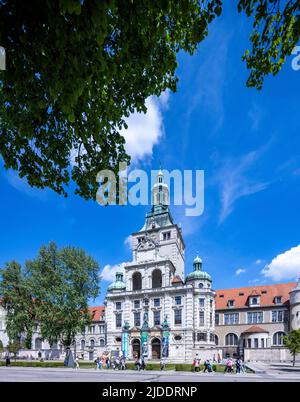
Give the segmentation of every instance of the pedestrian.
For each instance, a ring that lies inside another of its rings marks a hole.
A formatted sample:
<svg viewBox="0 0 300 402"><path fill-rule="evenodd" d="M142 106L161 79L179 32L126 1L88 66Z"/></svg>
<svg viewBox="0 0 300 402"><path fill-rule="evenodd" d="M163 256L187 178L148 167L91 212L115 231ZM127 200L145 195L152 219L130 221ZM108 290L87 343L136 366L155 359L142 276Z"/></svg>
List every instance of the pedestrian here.
<svg viewBox="0 0 300 402"><path fill-rule="evenodd" d="M165 363L163 359L161 359L160 364L160 369L162 372L165 368Z"/></svg>
<svg viewBox="0 0 300 402"><path fill-rule="evenodd" d="M6 367L10 366L10 358L9 354L7 354L5 360L5 365Z"/></svg>
<svg viewBox="0 0 300 402"><path fill-rule="evenodd" d="M228 358L225 364L225 373L231 373L232 371L233 362L232 361L230 358Z"/></svg>
<svg viewBox="0 0 300 402"><path fill-rule="evenodd" d="M111 364L109 356L107 356L106 361L106 366L108 370L111 366Z"/></svg>
<svg viewBox="0 0 300 402"><path fill-rule="evenodd" d="M123 354L121 357L121 370L125 370L126 368L126 358Z"/></svg>
<svg viewBox="0 0 300 402"><path fill-rule="evenodd" d="M145 370L146 366L145 361L143 356L141 356L139 360L140 371L141 370Z"/></svg>
<svg viewBox="0 0 300 402"><path fill-rule="evenodd" d="M204 373L208 371L209 373L209 369L210 363L209 359L206 359L204 362L204 370L203 371Z"/></svg>
<svg viewBox="0 0 300 402"><path fill-rule="evenodd" d="M78 356L76 356L75 361L75 368L77 371L80 367L79 364L79 360Z"/></svg>
<svg viewBox="0 0 300 402"><path fill-rule="evenodd" d="M95 361L95 370L99 369L100 371L101 367L101 363L99 355L95 360L94 363Z"/></svg>
<svg viewBox="0 0 300 402"><path fill-rule="evenodd" d="M135 359L135 369L139 371L140 369L140 364L138 356L136 356Z"/></svg>
<svg viewBox="0 0 300 402"><path fill-rule="evenodd" d="M198 354L196 354L196 355L193 362L194 370L194 372L199 372L200 370L200 360Z"/></svg>
<svg viewBox="0 0 300 402"><path fill-rule="evenodd" d="M244 372L243 363L242 359L239 357L236 361L236 373L239 373Z"/></svg>

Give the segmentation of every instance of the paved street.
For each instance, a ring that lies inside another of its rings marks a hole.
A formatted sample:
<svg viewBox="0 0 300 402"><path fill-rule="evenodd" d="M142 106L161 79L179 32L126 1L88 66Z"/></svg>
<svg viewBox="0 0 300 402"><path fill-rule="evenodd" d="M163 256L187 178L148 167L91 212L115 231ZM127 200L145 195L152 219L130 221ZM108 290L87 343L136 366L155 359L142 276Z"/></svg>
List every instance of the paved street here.
<svg viewBox="0 0 300 402"><path fill-rule="evenodd" d="M300 372L283 373L277 372L272 373L246 374L240 374L236 375L219 373L194 373L167 371L169 372L151 371L142 372L128 371L121 372L119 371L96 371L92 369L81 369L77 371L73 369L63 368L55 368L5 367L0 367L0 381L13 382L40 382L38 381L65 382L73 381L80 382L86 382L90 381L95 382L158 382L212 382L217 381L226 382L263 381L300 381Z"/></svg>

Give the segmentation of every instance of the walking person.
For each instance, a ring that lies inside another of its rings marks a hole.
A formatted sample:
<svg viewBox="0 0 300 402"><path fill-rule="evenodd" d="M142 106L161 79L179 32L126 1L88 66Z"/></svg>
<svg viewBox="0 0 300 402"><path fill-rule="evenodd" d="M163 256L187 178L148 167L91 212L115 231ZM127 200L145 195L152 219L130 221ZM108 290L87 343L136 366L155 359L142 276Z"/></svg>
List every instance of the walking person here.
<svg viewBox="0 0 300 402"><path fill-rule="evenodd" d="M193 362L194 368L194 372L199 372L200 370L200 359L197 353L196 355Z"/></svg>
<svg viewBox="0 0 300 402"><path fill-rule="evenodd" d="M121 361L121 370L126 370L126 357L123 355L122 354Z"/></svg>
<svg viewBox="0 0 300 402"><path fill-rule="evenodd" d="M101 367L101 363L99 355L95 360L95 362L94 360L96 367L95 365L95 370L99 369L100 371Z"/></svg>
<svg viewBox="0 0 300 402"><path fill-rule="evenodd" d="M79 364L79 360L78 356L76 356L75 361L75 368L77 371L80 367Z"/></svg>
<svg viewBox="0 0 300 402"><path fill-rule="evenodd" d="M6 367L10 366L10 358L9 353L7 353L5 359L5 365Z"/></svg>

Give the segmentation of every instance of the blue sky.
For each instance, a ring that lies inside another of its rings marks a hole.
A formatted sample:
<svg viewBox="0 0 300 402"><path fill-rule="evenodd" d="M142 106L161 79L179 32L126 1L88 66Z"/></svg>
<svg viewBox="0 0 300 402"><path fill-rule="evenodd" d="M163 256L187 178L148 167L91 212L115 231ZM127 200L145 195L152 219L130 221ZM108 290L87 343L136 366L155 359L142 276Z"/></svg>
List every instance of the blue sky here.
<svg viewBox="0 0 300 402"><path fill-rule="evenodd" d="M178 70L179 82L177 93L164 95L160 100L148 99L149 113L145 116L132 116L129 120L129 128L126 134L128 150L132 153L134 166L148 170L158 168L160 160L166 170L203 169L205 173L205 207L203 215L196 217L186 217L182 207L171 207L175 221L181 223L186 245L186 274L192 270L192 262L198 250L203 260L203 268L213 276L214 288L221 288L290 281L300 275L300 210L299 206L300 194L300 99L299 95L300 71L292 70L290 57L277 77L267 77L262 92L245 86L248 73L241 57L248 44L250 22L229 9L211 26L208 38L201 44L193 57L180 53ZM0 266L12 259L22 262L36 255L40 246L54 239L60 246L71 245L82 247L100 263L101 271L105 268L105 279L111 277L116 265L131 260L131 251L126 240L131 233L141 228L148 208L143 206L103 207L92 201L87 202L72 194L66 199L50 191L32 189L12 172L5 172L1 163L0 181L1 191L1 218ZM101 294L94 304L102 303L109 280L102 280Z"/></svg>

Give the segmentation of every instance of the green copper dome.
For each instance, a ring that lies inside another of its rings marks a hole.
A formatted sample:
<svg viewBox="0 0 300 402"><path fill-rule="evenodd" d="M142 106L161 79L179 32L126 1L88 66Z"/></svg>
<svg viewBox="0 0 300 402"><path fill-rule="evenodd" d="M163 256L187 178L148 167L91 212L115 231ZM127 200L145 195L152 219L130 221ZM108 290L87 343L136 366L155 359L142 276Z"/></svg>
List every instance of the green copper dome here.
<svg viewBox="0 0 300 402"><path fill-rule="evenodd" d="M212 281L211 277L207 272L203 271L202 270L202 261L200 257L198 256L194 259L193 264L193 272L187 275L186 280L186 281L195 280L199 280L197 279L204 280L209 280L210 282Z"/></svg>
<svg viewBox="0 0 300 402"><path fill-rule="evenodd" d="M108 291L119 290L125 290L126 288L126 286L124 282L123 281L123 273L121 272L117 272L116 274L116 278L115 282L114 282L108 286Z"/></svg>

